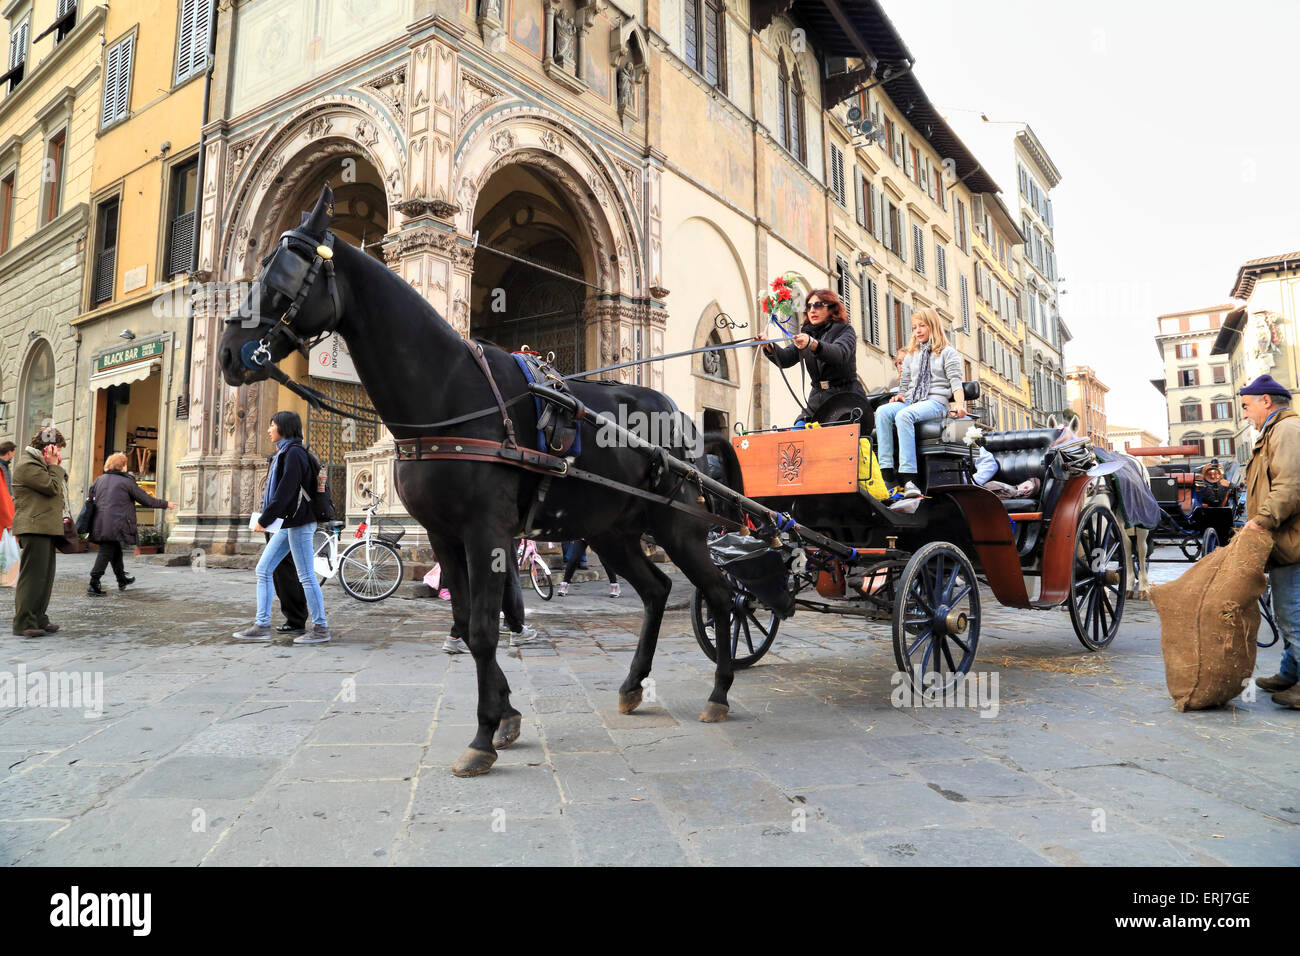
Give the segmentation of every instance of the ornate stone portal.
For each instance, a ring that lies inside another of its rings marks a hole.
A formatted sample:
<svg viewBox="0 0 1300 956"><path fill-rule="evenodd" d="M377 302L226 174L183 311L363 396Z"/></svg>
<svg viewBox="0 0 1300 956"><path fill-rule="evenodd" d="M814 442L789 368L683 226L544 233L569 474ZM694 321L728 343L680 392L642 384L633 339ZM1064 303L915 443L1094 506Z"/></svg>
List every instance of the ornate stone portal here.
<svg viewBox="0 0 1300 956"><path fill-rule="evenodd" d="M320 181L347 182L360 163L375 171L387 197L389 233L382 241L382 259L424 296L463 336L469 334L475 208L480 191L496 172L518 163L549 179L571 202L582 228L573 238L592 286L583 314L587 330L586 368L662 353L667 311L650 297L658 270L658 173L643 174L630 156L620 160L571 134L572 122L543 106L524 103L471 71L448 42L436 36L417 44L399 60L349 89L324 92L285 123L262 118L232 130L220 121L207 128L200 255L202 286L195 297L188 449L180 465L182 494L169 550L201 548L211 552L255 552L263 538L247 530L248 516L260 506L270 444L263 434L268 417L285 402L285 393L268 383L236 389L225 385L215 351L227 316L234 311L279 230L315 199L304 194ZM347 511L354 520L364 502L359 490L366 485L389 497L391 520L405 516L392 484L392 438L382 429L379 442L347 454ZM583 25L572 49L566 40L550 48L571 72L580 60ZM662 386L661 367L616 372L619 380ZM477 12L490 28L501 7L483 0ZM417 527L403 541L418 549L428 544Z"/></svg>

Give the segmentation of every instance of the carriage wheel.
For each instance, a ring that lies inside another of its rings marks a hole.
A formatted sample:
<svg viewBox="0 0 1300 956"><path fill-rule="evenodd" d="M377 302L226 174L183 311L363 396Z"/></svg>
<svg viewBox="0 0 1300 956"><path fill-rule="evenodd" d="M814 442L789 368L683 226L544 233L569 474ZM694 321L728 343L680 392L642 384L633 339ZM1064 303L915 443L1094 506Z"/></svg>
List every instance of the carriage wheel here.
<svg viewBox="0 0 1300 956"><path fill-rule="evenodd" d="M908 676L915 692L934 698L944 695L971 669L978 645L981 619L979 590L973 567L959 548L946 542L934 542L924 546L910 558L897 584L898 600L894 608L893 639L896 664Z"/></svg>
<svg viewBox="0 0 1300 956"><path fill-rule="evenodd" d="M734 669L748 668L763 657L772 646L781 620L775 612L759 604L753 596L737 590L734 594L731 615L731 654ZM698 587L692 598L691 613L694 636L709 660L716 662L717 658L714 637L714 616Z"/></svg>
<svg viewBox="0 0 1300 956"><path fill-rule="evenodd" d="M1220 543L1217 532L1214 528L1207 528L1202 536L1200 544L1201 552L1202 557L1207 555L1216 550Z"/></svg>
<svg viewBox="0 0 1300 956"><path fill-rule="evenodd" d="M1106 647L1116 635L1122 617L1126 596L1127 570L1119 524L1110 509L1103 505L1093 505L1086 508L1079 520L1068 607L1076 636L1087 649L1094 651Z"/></svg>

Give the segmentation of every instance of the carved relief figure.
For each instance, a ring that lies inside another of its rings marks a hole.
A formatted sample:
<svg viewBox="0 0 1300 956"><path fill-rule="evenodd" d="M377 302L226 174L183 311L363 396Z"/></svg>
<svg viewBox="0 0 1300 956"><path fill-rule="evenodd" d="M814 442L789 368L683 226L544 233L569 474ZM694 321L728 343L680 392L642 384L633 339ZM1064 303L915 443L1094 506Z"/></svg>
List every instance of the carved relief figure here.
<svg viewBox="0 0 1300 956"><path fill-rule="evenodd" d="M555 16L555 54L554 59L567 70L573 70L576 62L576 25L572 16L566 10L559 10Z"/></svg>

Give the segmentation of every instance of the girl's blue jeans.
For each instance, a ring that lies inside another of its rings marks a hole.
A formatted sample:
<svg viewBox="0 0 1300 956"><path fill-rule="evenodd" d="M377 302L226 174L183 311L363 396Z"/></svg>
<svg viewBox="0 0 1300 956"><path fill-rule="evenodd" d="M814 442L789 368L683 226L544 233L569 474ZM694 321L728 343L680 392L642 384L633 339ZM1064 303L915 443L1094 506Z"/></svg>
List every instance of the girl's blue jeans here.
<svg viewBox="0 0 1300 956"><path fill-rule="evenodd" d="M931 398L916 403L888 402L877 407L875 412L877 456L881 468L895 468L895 425L897 428L897 471L912 474L918 473L915 425L924 421L943 418L947 411L947 404Z"/></svg>
<svg viewBox="0 0 1300 956"><path fill-rule="evenodd" d="M256 625L269 626L271 618L271 606L274 595L273 573L287 553L291 553L315 628L328 627L325 616L323 595L315 573L312 545L316 522L293 528L282 528L273 534L267 543L256 569L257 591L257 608Z"/></svg>

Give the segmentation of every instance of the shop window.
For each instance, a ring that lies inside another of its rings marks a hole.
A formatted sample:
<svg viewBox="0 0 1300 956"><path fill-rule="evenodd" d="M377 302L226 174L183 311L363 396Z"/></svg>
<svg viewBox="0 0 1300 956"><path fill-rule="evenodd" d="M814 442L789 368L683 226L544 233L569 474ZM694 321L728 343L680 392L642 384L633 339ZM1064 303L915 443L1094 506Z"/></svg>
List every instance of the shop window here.
<svg viewBox="0 0 1300 956"><path fill-rule="evenodd" d="M39 340L32 352L23 376L21 392L22 400L21 420L22 426L16 435L22 443L28 442L46 422L53 422L55 379L54 355L47 341Z"/></svg>
<svg viewBox="0 0 1300 956"><path fill-rule="evenodd" d="M97 213L92 288L92 304L97 305L111 300L114 294L116 267L116 251L120 202L119 198L115 197L99 205Z"/></svg>
<svg viewBox="0 0 1300 956"><path fill-rule="evenodd" d="M172 172L169 205L168 243L166 261L166 276L171 277L191 270L194 250L197 185L197 157L174 168Z"/></svg>

